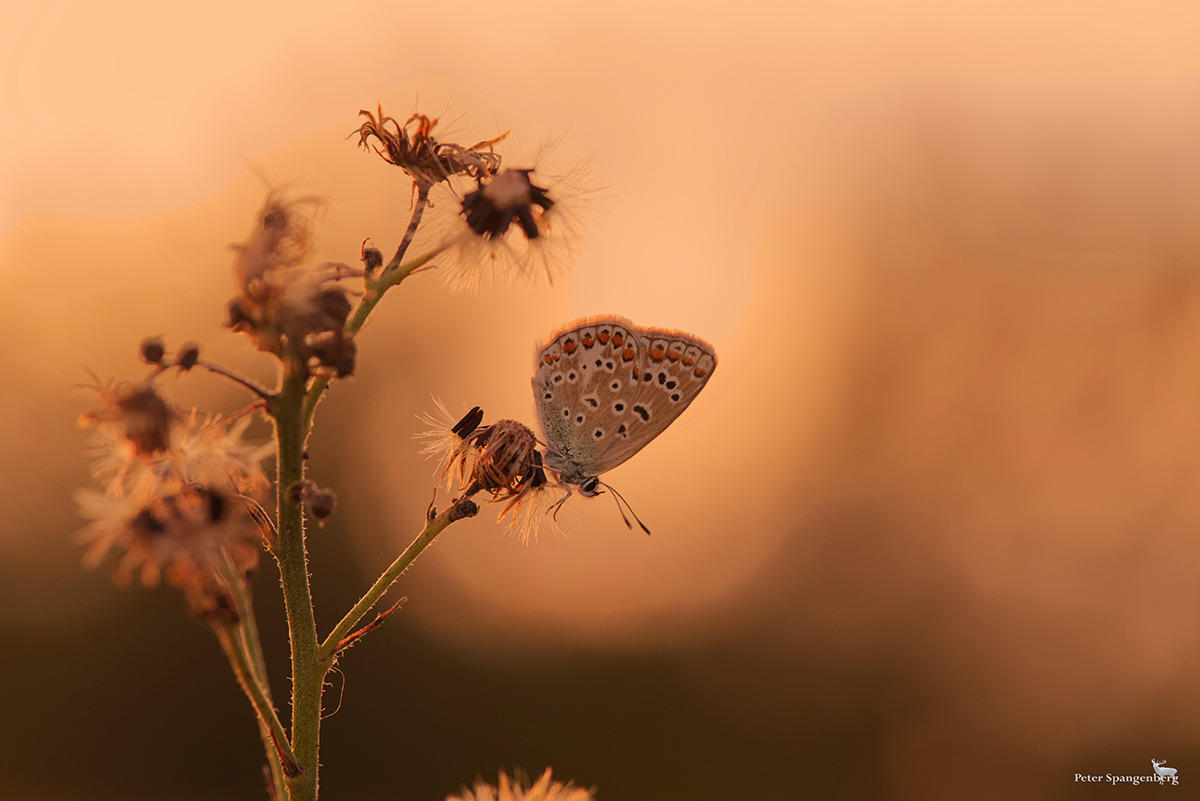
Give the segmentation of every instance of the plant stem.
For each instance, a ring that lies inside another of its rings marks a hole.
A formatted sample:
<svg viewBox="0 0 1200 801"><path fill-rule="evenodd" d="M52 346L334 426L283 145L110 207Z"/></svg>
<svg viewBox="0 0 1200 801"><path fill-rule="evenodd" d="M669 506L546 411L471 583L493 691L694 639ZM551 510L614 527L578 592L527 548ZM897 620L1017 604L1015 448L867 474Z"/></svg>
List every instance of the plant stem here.
<svg viewBox="0 0 1200 801"><path fill-rule="evenodd" d="M279 566L291 643L292 679L292 749L302 773L287 780L290 801L316 801L318 786L318 757L321 702L324 671L318 663L318 643L308 574L303 515L300 504L290 499L288 489L304 477L304 449L307 432L302 413L305 395L306 367L293 357L284 361L283 376L279 392L270 402L268 410L275 422L278 445L277 471L278 533L275 554Z"/></svg>
<svg viewBox="0 0 1200 801"><path fill-rule="evenodd" d="M377 580L362 598L335 627L320 647L319 657L322 663L329 666L339 643L374 605L423 550L447 527L458 520L476 515L479 507L471 500L460 500L429 522L408 547Z"/></svg>
<svg viewBox="0 0 1200 801"><path fill-rule="evenodd" d="M260 725L264 730L264 743L272 760L272 776L278 775L278 787L282 789L284 782L283 773L294 768L295 763L285 733L263 686L255 677L245 647L240 624L225 625L214 625L214 630L232 666L241 686L255 708ZM288 769L281 768L281 763L288 764Z"/></svg>
<svg viewBox="0 0 1200 801"><path fill-rule="evenodd" d="M322 693L325 674L333 663L329 658L322 659L316 630L308 573L302 505L289 499L289 489L304 477L305 446L317 405L329 383L329 377L317 377L306 387L308 375L305 365L293 358L284 358L282 383L277 393L267 398L268 412L275 422L278 445L277 470L278 532L274 553L279 565L290 634L292 665L292 708L291 745L301 774L287 778L288 801L316 801L318 790L318 759ZM420 188L407 231L395 254L376 280L366 276L366 293L343 330L348 338L356 335L386 292L439 253L442 247L400 266L428 204L428 188ZM428 536L429 541L456 518L448 512L426 526L426 533L444 516L445 520ZM427 542L414 552L408 563L424 548Z"/></svg>
<svg viewBox="0 0 1200 801"><path fill-rule="evenodd" d="M271 396L270 392L253 381L230 370L221 366L200 358L197 362L199 366L242 386L263 400L269 400Z"/></svg>
<svg viewBox="0 0 1200 801"><path fill-rule="evenodd" d="M226 552L221 575L234 600L240 623L230 630L233 636L231 644L222 643L242 686L255 708L267 758L273 796L282 799L285 791L285 777L280 755L282 750L290 756L290 748L275 710L253 609L252 595L246 582L242 581L238 570ZM248 683L251 678L263 700L257 700ZM237 653L230 650L235 646L239 649ZM248 671L249 679L242 675ZM223 635L217 631L219 639Z"/></svg>
<svg viewBox="0 0 1200 801"><path fill-rule="evenodd" d="M382 269L377 279L366 276L366 292L351 318L347 321L344 331L345 336L354 337L360 330L387 290L399 284L415 270L426 264L445 248L437 248L402 266L401 263L411 243L428 204L428 188L418 187L417 199L405 234L393 257ZM303 414L305 429L309 428L317 404L331 380L325 376L314 379L305 399Z"/></svg>

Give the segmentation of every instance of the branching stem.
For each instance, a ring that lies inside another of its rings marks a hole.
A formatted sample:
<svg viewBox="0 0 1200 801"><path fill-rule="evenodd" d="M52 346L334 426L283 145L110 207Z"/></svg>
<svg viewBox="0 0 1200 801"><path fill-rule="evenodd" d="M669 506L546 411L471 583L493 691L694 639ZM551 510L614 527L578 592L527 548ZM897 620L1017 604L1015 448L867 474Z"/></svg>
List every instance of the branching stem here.
<svg viewBox="0 0 1200 801"><path fill-rule="evenodd" d="M319 658L323 664L330 665L339 644L387 591L390 587L425 548L450 524L478 513L478 506L471 500L460 500L429 522L408 547L376 581L362 598L335 627L321 645Z"/></svg>

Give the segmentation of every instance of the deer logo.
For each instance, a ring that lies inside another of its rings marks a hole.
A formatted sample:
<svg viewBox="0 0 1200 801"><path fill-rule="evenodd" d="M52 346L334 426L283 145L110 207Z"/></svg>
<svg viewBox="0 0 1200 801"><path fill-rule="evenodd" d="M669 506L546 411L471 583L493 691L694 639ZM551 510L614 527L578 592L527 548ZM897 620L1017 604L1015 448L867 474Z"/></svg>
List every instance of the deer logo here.
<svg viewBox="0 0 1200 801"><path fill-rule="evenodd" d="M1166 760L1152 760L1153 769L1156 775L1163 779L1169 779L1173 781L1177 773L1176 769L1168 767L1164 767Z"/></svg>

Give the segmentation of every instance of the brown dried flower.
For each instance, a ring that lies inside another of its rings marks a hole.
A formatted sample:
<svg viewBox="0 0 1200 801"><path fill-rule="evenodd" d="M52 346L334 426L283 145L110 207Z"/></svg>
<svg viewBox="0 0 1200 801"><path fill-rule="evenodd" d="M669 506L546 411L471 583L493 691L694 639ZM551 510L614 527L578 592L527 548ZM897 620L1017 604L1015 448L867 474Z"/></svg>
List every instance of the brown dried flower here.
<svg viewBox="0 0 1200 801"><path fill-rule="evenodd" d="M100 405L95 409L82 415L79 420L80 425L102 429L111 427L118 438L128 444L137 457L149 457L166 450L170 445L172 427L179 417L174 409L156 390L152 384L103 383L93 375L93 384L87 386L100 395Z"/></svg>
<svg viewBox="0 0 1200 801"><path fill-rule="evenodd" d="M560 175L545 173L536 168L504 169L493 176L476 179L475 188L461 196L457 215L452 218L442 217L435 224L439 229L434 241L440 241L444 252L436 258L444 280L455 289L479 290L487 285L516 279L528 281L544 275L551 281L573 263L582 242L584 212L591 192L585 166L579 165Z"/></svg>
<svg viewBox="0 0 1200 801"><path fill-rule="evenodd" d="M272 193L260 213L258 226L239 250L234 269L241 293L229 303L227 325L237 331L248 334L258 348L281 357L292 356L313 368L325 368L340 377L353 373L355 346L344 335L343 330L352 306L345 289L337 283L342 278L363 273L343 265L328 263L314 265L308 262L312 239L311 231L316 201L310 198L287 202Z"/></svg>
<svg viewBox="0 0 1200 801"><path fill-rule="evenodd" d="M215 488L195 484L182 487L178 492L162 495L116 497L91 491L80 492L78 498L83 514L95 521L83 532L90 545L84 563L94 567L111 551L120 551L113 572L118 584L127 584L135 575L145 586L155 586L163 579L183 591L190 609L200 617L235 623L237 606L231 600L231 582L248 582L259 561L258 530L243 507Z"/></svg>
<svg viewBox="0 0 1200 801"><path fill-rule="evenodd" d="M456 423L441 403L437 401L438 413L419 418L433 428L417 436L429 440L423 452L441 457L443 465L441 479L449 487L456 484L466 499L484 491L490 494L492 503L505 502L498 519L511 515L510 530L526 541L532 534L535 538L546 522L551 500L546 490L552 488L544 471L536 437L528 427L514 420L502 420L481 428L483 412L476 406Z"/></svg>
<svg viewBox="0 0 1200 801"><path fill-rule="evenodd" d="M416 112L401 126L393 117L385 116L379 103L377 117L368 110L360 110L359 114L368 118L358 129L360 147L369 147L369 137L375 137L384 148L373 148L385 161L399 167L412 177L417 187L425 192L435 184L457 175L465 175L477 179L494 174L500 168L500 156L493 152L493 146L507 135L479 142L469 147L451 143L440 143L431 134L438 121Z"/></svg>

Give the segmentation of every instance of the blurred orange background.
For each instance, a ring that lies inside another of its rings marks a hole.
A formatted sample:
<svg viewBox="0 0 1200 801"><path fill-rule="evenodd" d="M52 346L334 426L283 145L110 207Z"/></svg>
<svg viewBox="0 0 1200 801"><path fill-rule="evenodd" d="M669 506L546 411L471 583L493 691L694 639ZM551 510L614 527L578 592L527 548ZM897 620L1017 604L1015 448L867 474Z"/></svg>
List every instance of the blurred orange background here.
<svg viewBox="0 0 1200 801"><path fill-rule="evenodd" d="M721 365L701 398L657 441L607 476L655 533L628 532L609 499L571 499L557 535L524 547L486 514L450 529L392 591L409 597L402 613L344 658L324 732L322 783L328 797L434 799L514 765L596 787L600 799L1091 797L1112 787L1075 783L1074 774L1148 775L1150 758L1167 759L1185 783L1200 772L1200 54L1200 10L1187 3L863 3L573 4L214 3L184 10L148 3L23 2L0 10L0 369L0 482L9 498L0 532L0 639L9 672L0 715L0 774L6 799L263 798L253 718L209 633L188 620L172 590L114 589L105 570L83 572L71 491L87 483L84 373L138 379L137 343L147 335L201 343L208 358L271 382L271 364L220 325L233 287L229 246L248 234L269 182L329 199L318 235L321 257L353 263L366 236L390 255L406 225L411 182L350 139L360 107L440 115L443 136L469 144L511 129L504 151L514 165L549 137L562 164L588 159L595 184L587 240L573 272L558 283L453 295L432 275L417 275L384 302L360 339L359 376L334 386L319 410L309 469L339 494L339 514L310 537L318 624L326 631L418 531L436 479L413 437L434 401L534 423L529 381L534 343L564 321L599 312L693 332L716 345ZM258 606L277 698L287 697L286 638L271 566L258 585ZM246 398L207 374L167 382L180 405L233 412Z"/></svg>

